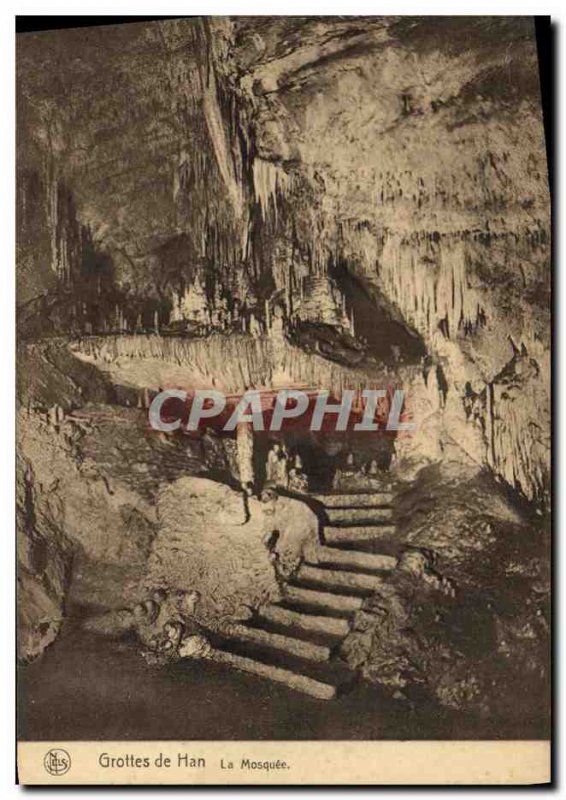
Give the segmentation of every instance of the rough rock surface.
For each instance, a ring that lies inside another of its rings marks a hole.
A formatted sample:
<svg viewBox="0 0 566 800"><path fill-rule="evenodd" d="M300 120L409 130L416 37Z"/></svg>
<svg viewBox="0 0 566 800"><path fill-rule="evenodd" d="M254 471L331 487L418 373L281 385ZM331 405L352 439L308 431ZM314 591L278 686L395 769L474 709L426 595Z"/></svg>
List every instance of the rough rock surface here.
<svg viewBox="0 0 566 800"><path fill-rule="evenodd" d="M497 719L536 720L548 702L550 687L549 657L550 647L550 570L548 542L539 518L527 509L518 510L500 486L494 485L490 476L469 466L458 469L436 466L425 469L400 501L399 524L407 544L400 566L358 613L352 634L345 641L341 652L370 681L379 683L391 694L410 703L426 697L445 707L490 718L495 726Z"/></svg>
<svg viewBox="0 0 566 800"><path fill-rule="evenodd" d="M229 483L238 477L233 443L207 432L200 441L184 437L161 437L147 427L147 409L135 407L141 391L111 381L103 371L76 358L61 341L23 347L19 363L18 471L19 605L21 615L19 646L22 660L34 658L55 639L64 615L75 616L121 608L141 600L149 587L199 588L203 594L202 616L213 624L226 617L240 614L280 595L275 567L264 539L277 531L272 548L280 575L288 575L298 566L305 544L316 539L319 520L304 503L282 496L269 508L254 497L244 502L242 494L219 482L186 476L211 472ZM170 537L181 537L181 545L174 544Z"/></svg>
<svg viewBox="0 0 566 800"><path fill-rule="evenodd" d="M280 588L271 553L277 553L278 565L287 576L297 568L307 545L318 540L318 518L302 501L282 497L269 504L247 497L240 492L205 478L188 477L179 479L161 492L158 503L159 528L149 557L147 581L150 588L196 590L202 595L197 614L206 625L219 626L227 622L249 617L252 610L266 603L280 599ZM274 531L279 533L273 549L267 546Z"/></svg>
<svg viewBox="0 0 566 800"><path fill-rule="evenodd" d="M17 511L18 602L18 655L23 662L31 661L55 640L64 617L64 609L71 565L71 547L60 530L54 525L52 519L38 507L33 475L19 458L16 471L18 480Z"/></svg>

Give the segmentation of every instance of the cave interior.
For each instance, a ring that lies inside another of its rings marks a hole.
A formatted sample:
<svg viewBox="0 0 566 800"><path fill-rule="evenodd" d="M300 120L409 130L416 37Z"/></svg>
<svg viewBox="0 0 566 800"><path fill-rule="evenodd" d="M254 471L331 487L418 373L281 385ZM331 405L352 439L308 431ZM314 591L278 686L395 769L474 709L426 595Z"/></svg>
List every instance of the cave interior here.
<svg viewBox="0 0 566 800"><path fill-rule="evenodd" d="M529 18L319 17L196 17L19 35L17 46L17 259L20 648L28 701L22 714L23 736L52 738L63 729L49 721L58 694L42 689L42 675L77 669L78 649L97 649L76 620L140 603L152 580L148 566L166 546L168 498L184 489L214 535L216 514L229 516L251 469L254 496L248 502L252 522L275 443L284 444L290 460L300 456L303 484L279 487L293 527L304 525L299 507L306 504L318 533L331 517L316 498L332 491L390 493L383 515L397 527L386 554L420 553L427 578L424 601L398 588L405 615L392 610L389 638L368 640L363 628L352 628L341 653L365 686L345 703L367 736L377 701L367 688L388 694L377 736L399 736L406 722L395 721L397 706L436 710L420 723L428 733L480 720L482 735L543 735L548 677L550 454L550 228L548 182L533 24ZM235 397L252 388L270 392L287 387L332 390L401 387L415 428L411 435L291 430L253 434L251 445L209 428L195 436L158 434L147 425L147 407L163 387L215 388ZM212 671L209 686L192 665L173 679L223 696L224 673ZM256 736L289 736L288 726L274 727L262 711ZM345 729L337 710L329 723L316 716L320 737ZM163 725L145 689L139 707L156 713L155 729L139 724L140 739ZM207 479L222 493L213 504L198 493ZM298 701L292 701L300 737L309 732ZM187 733L168 699L164 706L179 734ZM76 700L92 711L93 702L83 681ZM157 671L148 681L169 696L167 680ZM199 523L187 514L187 553ZM103 706L118 689L101 664L108 685ZM222 562L227 544L220 539L214 557ZM287 696L272 697L281 717ZM423 634L420 643L406 633L414 626ZM79 738L85 728L64 718ZM106 666L123 657L108 651ZM377 544L360 550L379 556ZM202 720L195 736L209 734Z"/></svg>

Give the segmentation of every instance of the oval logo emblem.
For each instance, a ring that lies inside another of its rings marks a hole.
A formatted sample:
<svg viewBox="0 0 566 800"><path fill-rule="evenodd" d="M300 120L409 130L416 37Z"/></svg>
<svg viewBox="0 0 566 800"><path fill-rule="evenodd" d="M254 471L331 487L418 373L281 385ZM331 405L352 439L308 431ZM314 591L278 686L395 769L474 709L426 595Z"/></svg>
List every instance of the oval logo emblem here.
<svg viewBox="0 0 566 800"><path fill-rule="evenodd" d="M54 776L62 776L70 769L71 763L70 757L67 751L61 748L54 748L47 752L44 758L44 767L48 773Z"/></svg>

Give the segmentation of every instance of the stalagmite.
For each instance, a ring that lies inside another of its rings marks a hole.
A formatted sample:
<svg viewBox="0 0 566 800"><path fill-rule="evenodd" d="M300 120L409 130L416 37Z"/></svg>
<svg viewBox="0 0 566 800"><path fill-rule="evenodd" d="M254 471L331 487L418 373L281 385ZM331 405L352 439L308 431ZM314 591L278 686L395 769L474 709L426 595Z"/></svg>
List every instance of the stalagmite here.
<svg viewBox="0 0 566 800"><path fill-rule="evenodd" d="M254 440L253 433L253 428L250 422L239 422L236 428L237 458L239 473L239 477L242 487L254 487L255 483L255 479L253 463Z"/></svg>

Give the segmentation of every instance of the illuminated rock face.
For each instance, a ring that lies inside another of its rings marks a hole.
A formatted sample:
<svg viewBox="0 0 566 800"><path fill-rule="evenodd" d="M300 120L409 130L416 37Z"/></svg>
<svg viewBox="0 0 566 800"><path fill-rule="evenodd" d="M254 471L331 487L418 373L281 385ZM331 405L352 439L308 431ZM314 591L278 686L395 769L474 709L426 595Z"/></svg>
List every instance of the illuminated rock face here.
<svg viewBox="0 0 566 800"><path fill-rule="evenodd" d="M549 217L547 175L532 23L518 20L438 21L377 19L362 27L355 21L310 21L294 30L282 25L238 23L238 41L256 49L244 81L258 125L258 148L264 158L286 165L292 177L289 205L299 206L307 181L313 198L302 218L310 221L313 268L324 271L328 261L341 259L359 279L378 288L424 340L431 355L442 364L449 397L434 426L446 429L444 439L457 440L467 454L480 459L529 498L543 501L549 473ZM486 399L473 424L466 424L460 405L470 387ZM431 452L439 438L428 429ZM478 449L478 429L484 438Z"/></svg>
<svg viewBox="0 0 566 800"><path fill-rule="evenodd" d="M343 268L422 340L434 363L442 366L448 401L435 411L439 428L463 446L530 499L543 502L548 485L549 344L549 201L533 27L527 19L428 19L390 18L247 18L164 21L23 37L19 44L19 218L20 298L23 303L47 291L41 302L46 320L38 332L104 331L148 329L196 318L215 329L261 336L274 328L276 307L285 317L330 324L356 334L356 310L349 294L329 284ZM22 318L37 333L37 314ZM508 373L522 363L530 365L511 379ZM436 440L430 460L442 456Z"/></svg>
<svg viewBox="0 0 566 800"><path fill-rule="evenodd" d="M277 529L277 553L281 564L290 573L297 569L306 546L315 544L318 537L318 519L307 505L292 498L282 497L275 501L273 508L255 498L250 499L246 508L243 495L227 486L199 477L180 478L162 491L158 500L160 523L149 558L146 581L150 587L162 585L179 589L197 589L202 597L199 612L203 621L216 628L228 622L249 617L252 609L281 598L280 589L265 540Z"/></svg>

